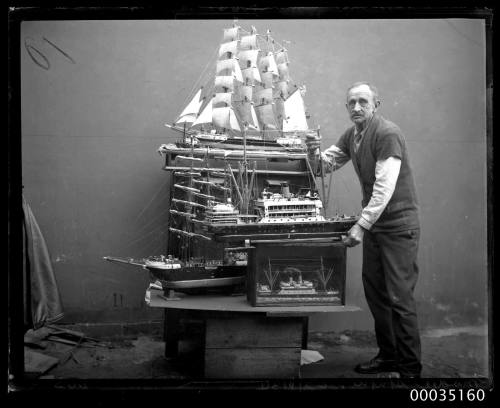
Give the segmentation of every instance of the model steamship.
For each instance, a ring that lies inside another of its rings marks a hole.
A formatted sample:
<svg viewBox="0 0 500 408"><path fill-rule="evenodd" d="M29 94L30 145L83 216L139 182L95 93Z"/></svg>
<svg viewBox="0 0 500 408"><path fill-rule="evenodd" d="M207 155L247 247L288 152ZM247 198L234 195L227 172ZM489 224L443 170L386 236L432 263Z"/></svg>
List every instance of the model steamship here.
<svg viewBox="0 0 500 408"><path fill-rule="evenodd" d="M205 83L200 83L194 95L174 123L165 125L180 135L175 142L161 145L158 150L165 158L165 167L170 177L169 226L168 255L136 261L106 256L106 260L137 265L149 270L152 280L160 281L163 288L189 292L192 288L217 287L236 287L244 282L247 273L248 253L252 240L309 237L341 236L356 222L356 217L337 216L326 218L323 202L328 196L323 178L319 188L317 177L308 161L304 142L306 135L319 133L319 129L311 129L308 123L309 115L304 104L305 86L295 83L290 74L288 50L271 36L269 31L260 35L253 25L248 32L235 22L232 27L225 29L216 59L212 61L213 73ZM318 291L313 283L301 278L297 282L290 280L282 282L279 290L288 293L302 291Z"/></svg>

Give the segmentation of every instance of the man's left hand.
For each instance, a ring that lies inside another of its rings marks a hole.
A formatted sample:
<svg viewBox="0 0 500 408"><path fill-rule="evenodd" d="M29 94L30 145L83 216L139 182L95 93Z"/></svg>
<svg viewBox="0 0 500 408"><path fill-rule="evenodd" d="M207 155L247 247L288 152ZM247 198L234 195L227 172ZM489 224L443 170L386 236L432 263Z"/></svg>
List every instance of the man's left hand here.
<svg viewBox="0 0 500 408"><path fill-rule="evenodd" d="M306 138L305 142L307 147L307 151L309 155L315 155L319 153L319 149L321 144L321 136L316 135L312 135L308 134L310 135L306 135Z"/></svg>
<svg viewBox="0 0 500 408"><path fill-rule="evenodd" d="M363 226L362 228L359 224L355 224L349 231L347 237L343 239L343 243L347 246L349 247L353 247L361 243L363 239L364 231Z"/></svg>

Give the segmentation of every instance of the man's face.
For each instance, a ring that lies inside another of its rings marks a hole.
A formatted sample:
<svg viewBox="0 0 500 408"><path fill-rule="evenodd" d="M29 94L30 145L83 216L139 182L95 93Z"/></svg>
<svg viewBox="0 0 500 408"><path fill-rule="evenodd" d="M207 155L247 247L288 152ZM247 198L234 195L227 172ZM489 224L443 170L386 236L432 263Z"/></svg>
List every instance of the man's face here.
<svg viewBox="0 0 500 408"><path fill-rule="evenodd" d="M377 105L374 99L373 94L369 87L364 84L351 89L348 93L346 106L352 121L358 127L364 128L366 124L376 111Z"/></svg>

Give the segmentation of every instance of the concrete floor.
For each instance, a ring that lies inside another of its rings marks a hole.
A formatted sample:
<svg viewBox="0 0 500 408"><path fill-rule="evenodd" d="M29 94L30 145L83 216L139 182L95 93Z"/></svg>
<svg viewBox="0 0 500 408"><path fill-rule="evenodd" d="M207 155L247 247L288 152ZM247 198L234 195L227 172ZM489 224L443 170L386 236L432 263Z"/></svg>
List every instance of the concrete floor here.
<svg viewBox="0 0 500 408"><path fill-rule="evenodd" d="M194 361L184 358L168 359L164 357L164 344L160 335L139 335L133 339L117 339L102 342L99 347L91 347L84 343L75 348L71 346L49 341L45 349L36 351L61 359L60 363L44 374L41 378L54 379L187 379L196 374L191 365ZM487 378L489 361L487 327L483 326L458 327L428 330L422 333L422 353L423 369L422 376L426 378ZM354 332L346 331L341 333L310 333L308 349L318 351L325 359L301 367L301 378L372 378L378 375L360 375L352 370L357 363L371 359L377 352L374 336L371 332L360 331ZM180 351L189 349L189 344L180 343ZM72 357L67 357L72 350Z"/></svg>

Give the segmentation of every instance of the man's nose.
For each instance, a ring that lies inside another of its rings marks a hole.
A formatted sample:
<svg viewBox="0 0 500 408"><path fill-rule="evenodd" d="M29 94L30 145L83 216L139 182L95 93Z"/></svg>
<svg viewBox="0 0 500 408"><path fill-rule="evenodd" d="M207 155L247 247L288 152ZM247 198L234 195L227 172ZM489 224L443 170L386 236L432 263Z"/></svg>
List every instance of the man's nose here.
<svg viewBox="0 0 500 408"><path fill-rule="evenodd" d="M362 106L358 103L360 102L356 102L353 108L353 111L360 111L362 110Z"/></svg>

